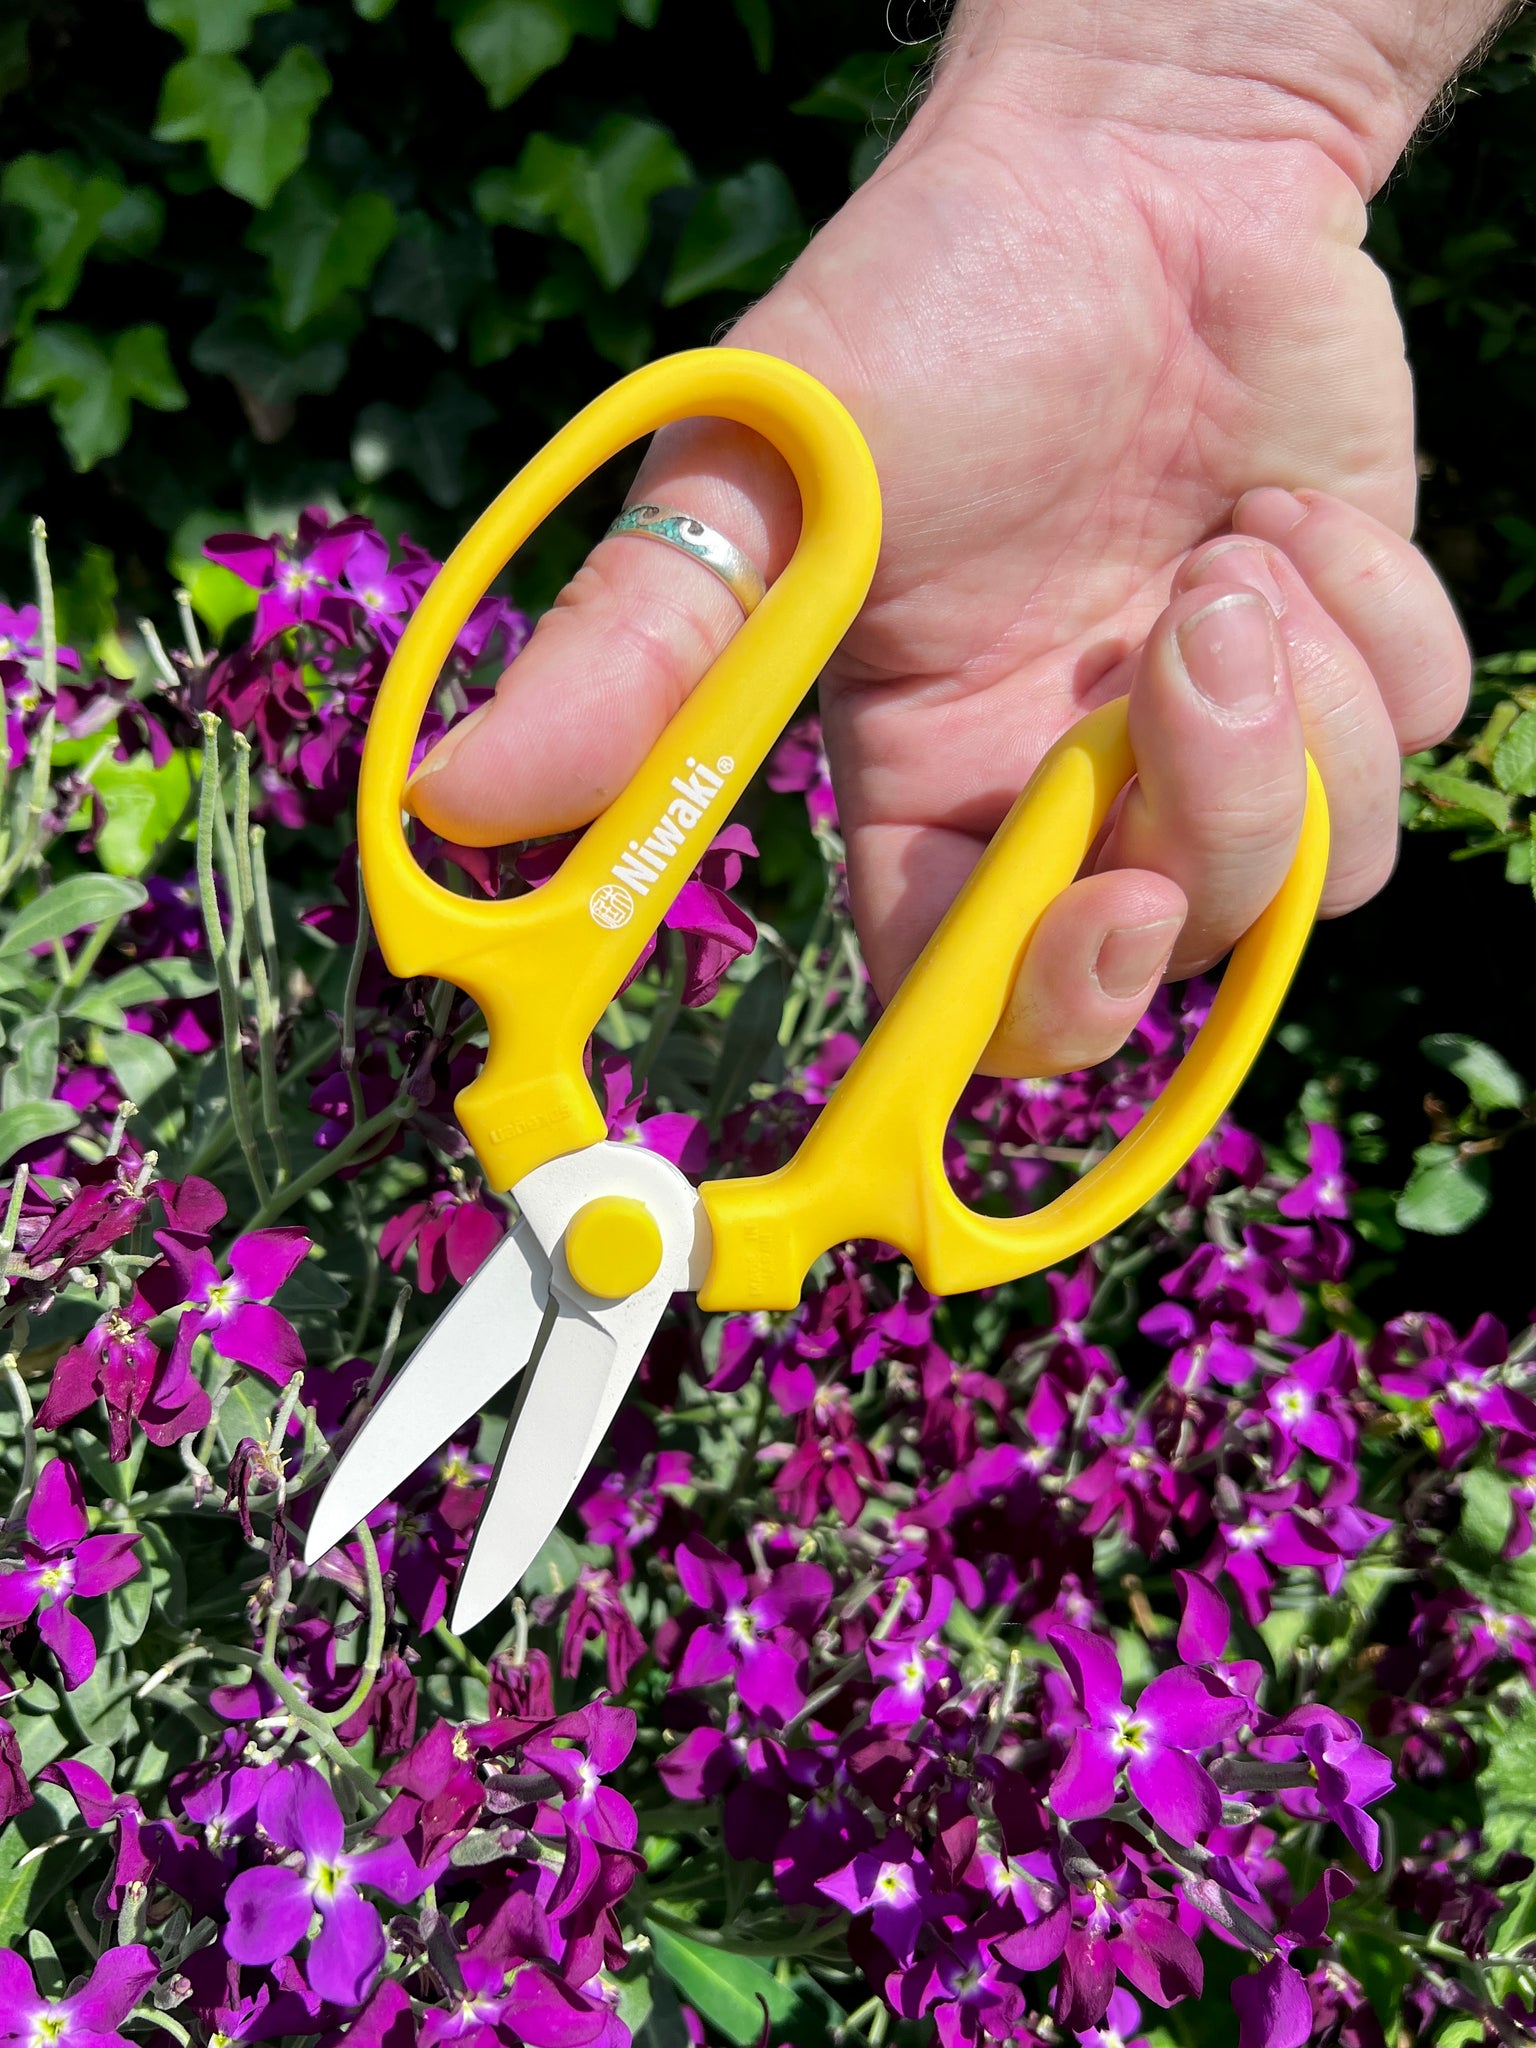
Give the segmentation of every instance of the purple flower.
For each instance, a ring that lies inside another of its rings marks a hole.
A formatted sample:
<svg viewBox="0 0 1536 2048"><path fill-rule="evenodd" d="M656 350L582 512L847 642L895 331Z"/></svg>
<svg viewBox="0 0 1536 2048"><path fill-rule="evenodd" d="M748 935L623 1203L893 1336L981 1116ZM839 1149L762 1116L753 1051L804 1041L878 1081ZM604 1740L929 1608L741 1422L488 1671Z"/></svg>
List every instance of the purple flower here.
<svg viewBox="0 0 1536 2048"><path fill-rule="evenodd" d="M1355 1345L1347 1333L1338 1332L1319 1347L1294 1361L1262 1389L1276 1448L1273 1467L1276 1476L1283 1476L1303 1449L1336 1469L1352 1463L1359 1432L1343 1398L1353 1391L1358 1377Z"/></svg>
<svg viewBox="0 0 1536 2048"><path fill-rule="evenodd" d="M1283 1216L1296 1220L1322 1217L1341 1219L1349 1215L1349 1196L1355 1185L1344 1173L1345 1145L1341 1134L1327 1123L1308 1123L1308 1173L1298 1184L1279 1197L1276 1207Z"/></svg>
<svg viewBox="0 0 1536 2048"><path fill-rule="evenodd" d="M187 1362L197 1335L206 1334L214 1351L230 1361L247 1366L281 1386L305 1363L303 1349L293 1325L269 1303L307 1254L312 1240L300 1228L278 1227L238 1236L229 1250L230 1276L223 1279L206 1245L188 1244L172 1230L156 1235L165 1250L168 1279L160 1294L151 1293L148 1273L140 1286L156 1308L180 1304L183 1308L172 1354L172 1364Z"/></svg>
<svg viewBox="0 0 1536 2048"><path fill-rule="evenodd" d="M1314 2013L1306 1982L1288 1958L1296 1946L1314 1947L1324 1938L1332 1902L1353 1892L1353 1880L1340 1870L1328 1869L1313 1890L1290 1913L1276 1936L1276 1951L1254 1972L1233 1981L1231 1996L1240 2024L1238 2048L1304 2048L1314 2034Z"/></svg>
<svg viewBox="0 0 1536 2048"><path fill-rule="evenodd" d="M376 1888L398 1904L416 1899L431 1881L398 1841L366 1852L344 1851L344 1818L325 1780L308 1764L280 1766L261 1791L257 1811L262 1830L280 1850L296 1852L299 1860L260 1866L241 1873L230 1887L227 1901L230 1918L224 1946L237 1962L265 1964L292 1953L318 1911L322 1927L310 1944L306 1969L311 1988L334 2003L355 2007L367 1996L385 1956L385 1939L377 1908L361 1896L360 1885Z"/></svg>
<svg viewBox="0 0 1536 2048"><path fill-rule="evenodd" d="M821 720L813 715L789 726L774 751L767 770L768 787L775 792L803 792L812 829L836 828L839 818L822 736Z"/></svg>
<svg viewBox="0 0 1536 2048"><path fill-rule="evenodd" d="M719 1619L696 1629L689 1639L677 1673L677 1685L686 1688L733 1678L744 1705L766 1719L790 1720L805 1701L802 1677L808 1640L832 1598L832 1581L827 1571L813 1564L789 1564L769 1574L766 1586L752 1594L742 1568L700 1538L677 1550L674 1563L685 1591L694 1604Z"/></svg>
<svg viewBox="0 0 1536 2048"><path fill-rule="evenodd" d="M1390 1764L1386 1756L1366 1744L1358 1726L1344 1715L1319 1703L1297 1707L1265 1730L1256 1752L1275 1760L1299 1757L1312 1765L1317 1791L1288 1795L1287 1803L1316 1804L1337 1826L1371 1869L1380 1868L1379 1826L1364 1809L1390 1792L1394 1783Z"/></svg>
<svg viewBox="0 0 1536 2048"><path fill-rule="evenodd" d="M212 1413L208 1396L186 1359L167 1359L142 1325L149 1306L141 1301L126 1314L114 1310L60 1356L37 1420L41 1427L55 1429L84 1411L98 1397L107 1409L110 1458L116 1462L127 1458L135 1421L151 1442L164 1447L203 1428Z"/></svg>
<svg viewBox="0 0 1536 2048"><path fill-rule="evenodd" d="M0 1950L0 2042L21 2042L37 2048L133 2048L117 2030L159 1975L159 1964L145 1946L136 1944L106 1951L101 1955L84 1985L58 2001L39 1996L27 1961L10 1949Z"/></svg>
<svg viewBox="0 0 1536 2048"><path fill-rule="evenodd" d="M873 1849L858 1855L840 1869L817 1880L816 1889L854 1914L869 1913L874 1934L900 1969L911 1962L921 1928L937 1909L927 1866L909 1838L894 1834Z"/></svg>
<svg viewBox="0 0 1536 2048"><path fill-rule="evenodd" d="M1503 1324L1490 1314L1480 1315L1465 1337L1458 1339L1450 1325L1435 1316L1404 1317L1387 1325L1377 1346L1377 1373L1380 1384L1387 1393L1428 1402L1441 1442L1440 1463L1447 1468L1458 1463L1477 1445L1483 1429L1501 1429L1536 1439L1536 1404L1530 1396L1489 1377L1508 1357L1508 1336Z"/></svg>
<svg viewBox="0 0 1536 2048"><path fill-rule="evenodd" d="M1104 1814L1115 1803L1118 1774L1124 1767L1131 1789L1159 1825L1180 1843L1191 1844L1219 1824L1222 1799L1213 1779L1193 1753L1223 1740L1248 1716L1248 1705L1215 1676L1195 1667L1179 1666L1152 1680L1131 1708L1123 1703L1123 1674L1112 1644L1081 1629L1063 1626L1047 1631L1047 1638L1063 1661L1089 1725L1077 1732L1051 1787L1051 1804L1068 1821Z"/></svg>
<svg viewBox="0 0 1536 2048"><path fill-rule="evenodd" d="M1025 2012L1025 2000L1017 1983L1005 1974L996 1957L973 1934L955 1929L941 1948L888 1980L886 1993L899 2014L910 2019L932 2012L941 2048L976 2048L976 2044L1007 2039Z"/></svg>
<svg viewBox="0 0 1536 2048"><path fill-rule="evenodd" d="M1142 2019L1141 2010L1135 1999L1122 1987L1115 1990L1110 1999L1104 2020L1100 2025L1078 2031L1078 2039L1083 2048L1146 2048L1146 2039L1140 2032Z"/></svg>
<svg viewBox="0 0 1536 2048"><path fill-rule="evenodd" d="M58 1458L42 1469L26 1515L25 1561L0 1574L0 1628L17 1628L39 1610L38 1631L58 1659L67 1691L76 1689L90 1677L96 1666L96 1647L90 1632L69 1608L71 1598L102 1596L136 1575L141 1567L132 1550L141 1538L130 1531L91 1536L80 1483L73 1466Z"/></svg>
<svg viewBox="0 0 1536 2048"><path fill-rule="evenodd" d="M463 1988L448 2011L433 2009L424 2016L419 2048L437 2048L440 2043L465 2043L467 2048L524 2048L580 2048L603 2034L608 2019L602 2009L583 1998L553 1971L530 1961L515 1964L508 1982L506 1962L470 1952L458 1959Z"/></svg>

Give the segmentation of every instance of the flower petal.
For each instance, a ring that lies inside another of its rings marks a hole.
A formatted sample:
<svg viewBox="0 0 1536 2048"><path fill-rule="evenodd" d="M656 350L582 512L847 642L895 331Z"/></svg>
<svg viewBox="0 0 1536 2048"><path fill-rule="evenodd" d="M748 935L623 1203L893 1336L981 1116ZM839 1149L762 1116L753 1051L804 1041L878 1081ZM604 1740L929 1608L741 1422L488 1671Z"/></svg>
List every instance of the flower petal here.
<svg viewBox="0 0 1536 2048"><path fill-rule="evenodd" d="M261 1792L258 1810L260 1823L271 1839L285 1849L300 1848L311 1861L335 1862L343 1848L344 1822L334 1795L321 1775L306 1763L281 1766Z"/></svg>
<svg viewBox="0 0 1536 2048"><path fill-rule="evenodd" d="M51 1551L71 1548L87 1535L89 1526L79 1477L72 1466L62 1458L56 1458L47 1465L37 1480L26 1518L27 1532L40 1547Z"/></svg>
<svg viewBox="0 0 1536 2048"><path fill-rule="evenodd" d="M1231 1628L1231 1616L1224 1597L1210 1581L1195 1573L1176 1569L1173 1575L1182 1603L1182 1614L1177 1637L1177 1654L1187 1664L1211 1663L1222 1657Z"/></svg>
<svg viewBox="0 0 1536 2048"><path fill-rule="evenodd" d="M59 2004L68 2012L71 2024L66 2033L72 2035L76 2027L95 2033L110 2033L116 2030L160 1973L160 1965L149 1949L140 1943L105 1951L97 1962L86 1985Z"/></svg>
<svg viewBox="0 0 1536 2048"><path fill-rule="evenodd" d="M354 1884L366 1884L384 1892L395 1903L408 1903L421 1896L431 1881L431 1874L419 1867L403 1843L396 1841L382 1847L351 1856L349 1860L349 1874Z"/></svg>
<svg viewBox="0 0 1536 2048"><path fill-rule="evenodd" d="M66 1690L74 1691L90 1677L96 1666L96 1646L88 1628L61 1602L45 1609L39 1620L39 1633L58 1659Z"/></svg>
<svg viewBox="0 0 1536 2048"><path fill-rule="evenodd" d="M286 1318L274 1308L248 1301L236 1308L222 1324L211 1327L208 1333L214 1350L224 1357L253 1369L281 1387L305 1364L305 1355L298 1335Z"/></svg>
<svg viewBox="0 0 1536 2048"><path fill-rule="evenodd" d="M0 1627L16 1627L24 1623L36 1609L40 1596L40 1588L37 1582L37 1567L21 1565L0 1573Z"/></svg>
<svg viewBox="0 0 1536 2048"><path fill-rule="evenodd" d="M1114 1802L1118 1762L1109 1733L1091 1729L1077 1732L1062 1767L1051 1784L1050 1803L1059 1816L1068 1820L1088 1818L1106 1811Z"/></svg>
<svg viewBox="0 0 1536 2048"><path fill-rule="evenodd" d="M1136 1700L1136 1716L1150 1723L1160 1741L1179 1749L1195 1751L1220 1741L1240 1726L1251 1711L1246 1701L1234 1695L1218 1677L1197 1668L1182 1666L1163 1673L1150 1682Z"/></svg>
<svg viewBox="0 0 1536 2048"><path fill-rule="evenodd" d="M1196 1760L1177 1749L1160 1747L1150 1755L1133 1757L1126 1771L1131 1787L1157 1824L1176 1840L1188 1846L1220 1825L1221 1796L1208 1771Z"/></svg>
<svg viewBox="0 0 1536 2048"><path fill-rule="evenodd" d="M1236 1979L1231 1988L1231 1998L1240 2022L1239 2048L1304 2048L1313 2032L1312 2006L1303 1978L1288 1962L1277 1954L1256 1972Z"/></svg>
<svg viewBox="0 0 1536 2048"><path fill-rule="evenodd" d="M75 1577L72 1590L77 1596L90 1597L102 1595L133 1578L142 1569L133 1547L142 1539L138 1533L114 1532L86 1538L77 1548Z"/></svg>
<svg viewBox="0 0 1536 2048"><path fill-rule="evenodd" d="M1056 1651L1066 1669L1081 1703L1093 1721L1106 1721L1120 1707L1123 1689L1123 1674L1113 1645L1105 1639L1073 1626L1063 1624L1046 1631L1046 1639Z"/></svg>
<svg viewBox="0 0 1536 2048"><path fill-rule="evenodd" d="M281 1227L250 1233L236 1239L229 1253L231 1270L247 1300L267 1301L277 1292L307 1255L311 1240L301 1228Z"/></svg>
<svg viewBox="0 0 1536 2048"><path fill-rule="evenodd" d="M354 1889L343 1884L332 1899L320 1901L323 1923L307 1954L306 1972L311 1988L335 2003L350 2006L360 2005L369 1993L384 1958L386 1945L378 1910Z"/></svg>
<svg viewBox="0 0 1536 2048"><path fill-rule="evenodd" d="M309 1885L300 1873L276 1866L262 1866L240 1873L231 1884L226 1902L230 1918L223 1945L231 1958L240 1963L269 1963L290 1953L307 1930L313 1910Z"/></svg>

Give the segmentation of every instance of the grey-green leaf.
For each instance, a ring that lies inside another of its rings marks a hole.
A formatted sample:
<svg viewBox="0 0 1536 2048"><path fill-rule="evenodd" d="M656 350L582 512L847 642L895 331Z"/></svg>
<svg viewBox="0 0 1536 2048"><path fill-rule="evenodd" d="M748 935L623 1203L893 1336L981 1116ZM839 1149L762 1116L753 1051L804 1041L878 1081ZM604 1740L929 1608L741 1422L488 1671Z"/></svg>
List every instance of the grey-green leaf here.
<svg viewBox="0 0 1536 2048"><path fill-rule="evenodd" d="M83 874L69 878L19 910L0 935L0 955L20 952L119 916L142 905L148 898L143 884L129 878L97 874Z"/></svg>
<svg viewBox="0 0 1536 2048"><path fill-rule="evenodd" d="M65 1102L51 1101L43 1103L22 1103L0 1113L0 1165L7 1163L17 1152L49 1138L62 1135L73 1129L79 1120L77 1112Z"/></svg>
<svg viewBox="0 0 1536 2048"><path fill-rule="evenodd" d="M1421 1040L1421 1051L1435 1064L1450 1072L1465 1085L1474 1104L1483 1111L1520 1109L1530 1092L1524 1080L1492 1047L1461 1033L1438 1033Z"/></svg>
<svg viewBox="0 0 1536 2048"><path fill-rule="evenodd" d="M1483 1215L1490 1201L1487 1161L1482 1157L1464 1158L1455 1147L1428 1145L1417 1149L1413 1171L1394 1211L1401 1227L1433 1235L1455 1235L1469 1228Z"/></svg>

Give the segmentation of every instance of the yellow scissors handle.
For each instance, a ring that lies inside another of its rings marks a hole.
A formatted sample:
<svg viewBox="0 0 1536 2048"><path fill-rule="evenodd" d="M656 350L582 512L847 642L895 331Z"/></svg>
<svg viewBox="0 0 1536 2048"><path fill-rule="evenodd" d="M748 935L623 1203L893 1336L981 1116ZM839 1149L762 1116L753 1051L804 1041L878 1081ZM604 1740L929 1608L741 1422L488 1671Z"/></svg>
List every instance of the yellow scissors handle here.
<svg viewBox="0 0 1536 2048"><path fill-rule="evenodd" d="M945 1127L1000 1018L1030 938L1044 910L1074 879L1118 792L1135 773L1123 699L1084 717L1047 755L793 1160L770 1176L705 1184L700 1192L713 1229L713 1260L698 1299L705 1309L784 1309L797 1303L804 1274L819 1254L846 1239L881 1239L903 1250L930 1292L952 1294L1003 1283L1070 1257L1119 1226L1177 1173L1218 1121L1265 1041L1306 943L1324 884L1329 838L1326 797L1311 758L1299 848L1283 887L1231 956L1209 1018L1163 1094L1113 1150L1070 1188L1036 1212L1012 1219L980 1216L959 1199L944 1174Z"/></svg>
<svg viewBox="0 0 1536 2048"><path fill-rule="evenodd" d="M384 956L395 973L444 975L474 997L486 1016L491 1046L480 1076L457 1097L456 1112L493 1189L510 1186L542 1163L605 1137L605 1121L582 1071L584 1045L649 937L863 603L879 553L881 509L877 474L861 434L841 404L812 377L775 357L717 347L670 356L629 375L576 415L494 501L441 569L402 638L380 690L362 758L358 837L366 892ZM532 895L502 903L472 903L441 888L418 867L403 833L401 799L421 718L464 620L517 548L581 481L634 440L678 419L723 417L757 431L783 455L799 485L803 525L793 558L663 733L633 781L593 823L550 881Z"/></svg>

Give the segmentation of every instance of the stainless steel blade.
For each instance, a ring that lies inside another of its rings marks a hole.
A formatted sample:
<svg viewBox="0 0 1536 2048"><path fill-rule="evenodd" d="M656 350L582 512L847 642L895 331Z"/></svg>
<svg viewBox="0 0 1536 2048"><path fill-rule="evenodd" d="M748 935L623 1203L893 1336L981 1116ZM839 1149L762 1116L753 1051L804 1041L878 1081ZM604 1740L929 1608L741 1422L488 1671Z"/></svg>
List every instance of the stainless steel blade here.
<svg viewBox="0 0 1536 2048"><path fill-rule="evenodd" d="M586 1316L563 1305L547 1346L525 1383L477 1525L456 1598L450 1626L459 1635L479 1622L515 1588L559 1521L602 1440L642 1356L645 1342L621 1349L614 1337Z"/></svg>
<svg viewBox="0 0 1536 2048"><path fill-rule="evenodd" d="M527 1364L539 1338L550 1299L550 1262L528 1222L523 1219L448 1307L391 1382L342 1457L319 1501L305 1546L305 1563L312 1563L343 1539Z"/></svg>

